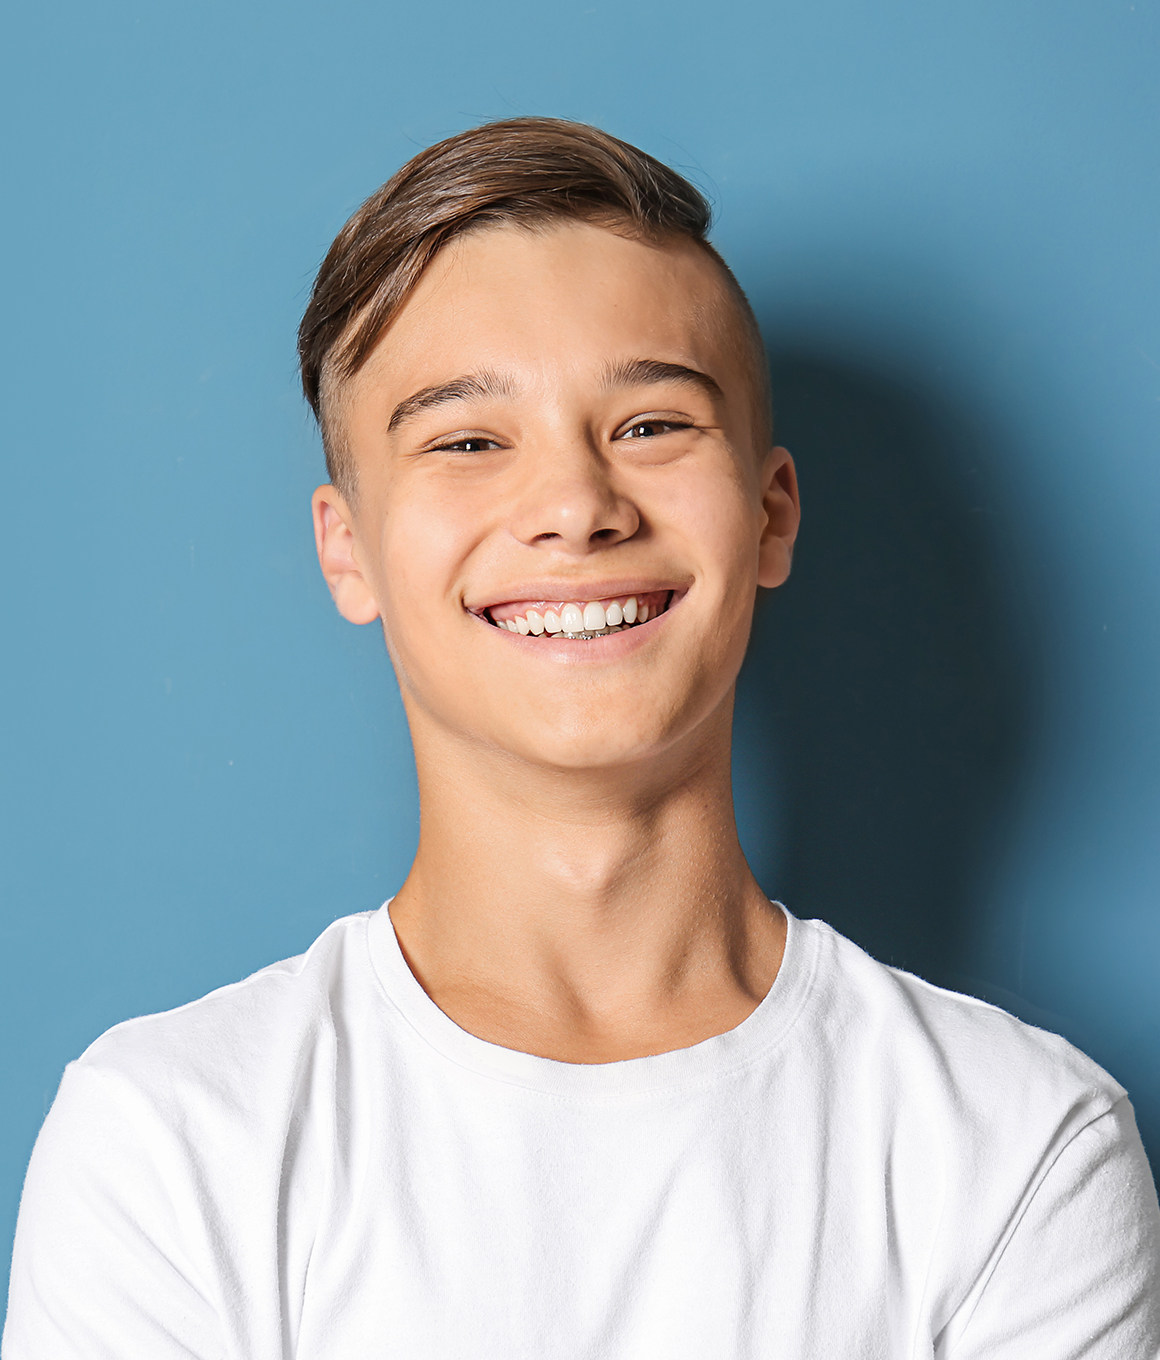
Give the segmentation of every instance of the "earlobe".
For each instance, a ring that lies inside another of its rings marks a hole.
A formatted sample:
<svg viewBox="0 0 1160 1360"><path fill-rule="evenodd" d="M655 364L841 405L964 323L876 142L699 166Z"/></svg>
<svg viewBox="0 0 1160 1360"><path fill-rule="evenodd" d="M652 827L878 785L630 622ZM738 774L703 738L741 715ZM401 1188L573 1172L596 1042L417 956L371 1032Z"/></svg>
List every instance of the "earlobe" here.
<svg viewBox="0 0 1160 1360"><path fill-rule="evenodd" d="M372 590L357 561L352 514L345 500L333 485L327 484L316 489L312 498L312 509L317 552L322 572L339 612L350 622L358 624L370 623L379 618L381 612Z"/></svg>
<svg viewBox="0 0 1160 1360"><path fill-rule="evenodd" d="M785 448L777 447L770 451L762 470L762 507L765 519L758 550L758 584L771 589L782 585L789 576L793 550L800 519L800 503L795 469L792 457Z"/></svg>

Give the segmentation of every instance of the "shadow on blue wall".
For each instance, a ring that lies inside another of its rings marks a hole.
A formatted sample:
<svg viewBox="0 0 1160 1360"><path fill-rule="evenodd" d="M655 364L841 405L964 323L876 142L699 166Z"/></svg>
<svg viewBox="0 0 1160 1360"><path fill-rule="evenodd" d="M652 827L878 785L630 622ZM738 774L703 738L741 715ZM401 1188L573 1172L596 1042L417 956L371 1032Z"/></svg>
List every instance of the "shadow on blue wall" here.
<svg viewBox="0 0 1160 1360"><path fill-rule="evenodd" d="M1021 579L1013 532L990 501L986 475L1003 435L941 394L819 354L782 351L772 362L778 440L794 451L802 484L803 526L790 583L762 600L738 695L739 785L748 808L751 859L764 886L799 915L824 919L879 958L947 987L980 995L1046 1028L1068 1033L1069 1023L1002 989L986 976L984 903L1020 798L1021 776L1034 750L1042 671L1026 579ZM763 852L763 819L780 822L780 849ZM1159 1131L1144 1127L1155 1166Z"/></svg>
<svg viewBox="0 0 1160 1360"><path fill-rule="evenodd" d="M804 521L791 582L762 601L746 676L746 719L762 726L780 754L786 848L779 867L779 888L799 911L820 915L876 955L944 985L954 985L970 950L972 906L1015 790L1033 716L1036 676L1029 648L1018 645L994 551L995 531L970 476L973 443L985 437L935 397L905 390L891 380L803 354L777 356L773 366L778 438L796 453L802 487ZM756 704L758 686L770 697Z"/></svg>

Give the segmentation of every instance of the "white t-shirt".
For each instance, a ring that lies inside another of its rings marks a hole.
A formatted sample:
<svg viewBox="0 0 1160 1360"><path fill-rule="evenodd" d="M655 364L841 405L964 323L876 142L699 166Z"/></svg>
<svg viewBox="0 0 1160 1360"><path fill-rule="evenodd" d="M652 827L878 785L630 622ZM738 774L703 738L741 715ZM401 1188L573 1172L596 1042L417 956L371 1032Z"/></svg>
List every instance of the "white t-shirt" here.
<svg viewBox="0 0 1160 1360"><path fill-rule="evenodd" d="M3 1360L371 1360L912 1360L1150 1360L1160 1354L1160 1221L1152 1182L1123 1088L1061 1039L877 963L823 924L791 919L784 962L770 994L738 1028L681 1051L598 1066L561 1063L489 1045L459 1028L428 999L406 966L385 913L337 920L307 952L172 1012L126 1021L69 1066L34 1153L21 1205Z"/></svg>

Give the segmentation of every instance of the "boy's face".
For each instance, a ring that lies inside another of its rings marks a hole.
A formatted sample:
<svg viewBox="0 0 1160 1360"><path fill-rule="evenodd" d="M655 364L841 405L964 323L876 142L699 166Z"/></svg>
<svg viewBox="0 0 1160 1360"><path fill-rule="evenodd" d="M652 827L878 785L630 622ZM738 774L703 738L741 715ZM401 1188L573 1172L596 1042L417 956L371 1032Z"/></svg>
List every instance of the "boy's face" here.
<svg viewBox="0 0 1160 1360"><path fill-rule="evenodd" d="M756 587L784 581L797 522L796 484L788 453L759 446L761 428L740 321L717 266L691 242L658 248L585 224L563 224L536 232L500 227L460 238L438 256L362 370L341 392L341 427L358 475L353 504L328 485L315 494L319 554L340 611L355 623L381 618L418 744L432 724L451 737L557 768L611 767L653 756L725 719L747 641ZM601 614L612 633L572 639L551 629L596 630Z"/></svg>

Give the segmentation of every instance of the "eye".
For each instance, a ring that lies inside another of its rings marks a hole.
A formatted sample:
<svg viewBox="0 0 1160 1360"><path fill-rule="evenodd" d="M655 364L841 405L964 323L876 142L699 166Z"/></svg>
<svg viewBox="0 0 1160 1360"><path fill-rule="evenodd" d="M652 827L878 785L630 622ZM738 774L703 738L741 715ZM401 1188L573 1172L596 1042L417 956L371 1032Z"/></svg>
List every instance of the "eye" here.
<svg viewBox="0 0 1160 1360"><path fill-rule="evenodd" d="M474 454L492 451L501 447L496 441L480 436L464 436L434 446L433 451L438 451L461 454Z"/></svg>
<svg viewBox="0 0 1160 1360"><path fill-rule="evenodd" d="M629 426L617 437L623 439L645 439L654 438L671 432L689 429L691 425L687 422L656 418L635 421Z"/></svg>

